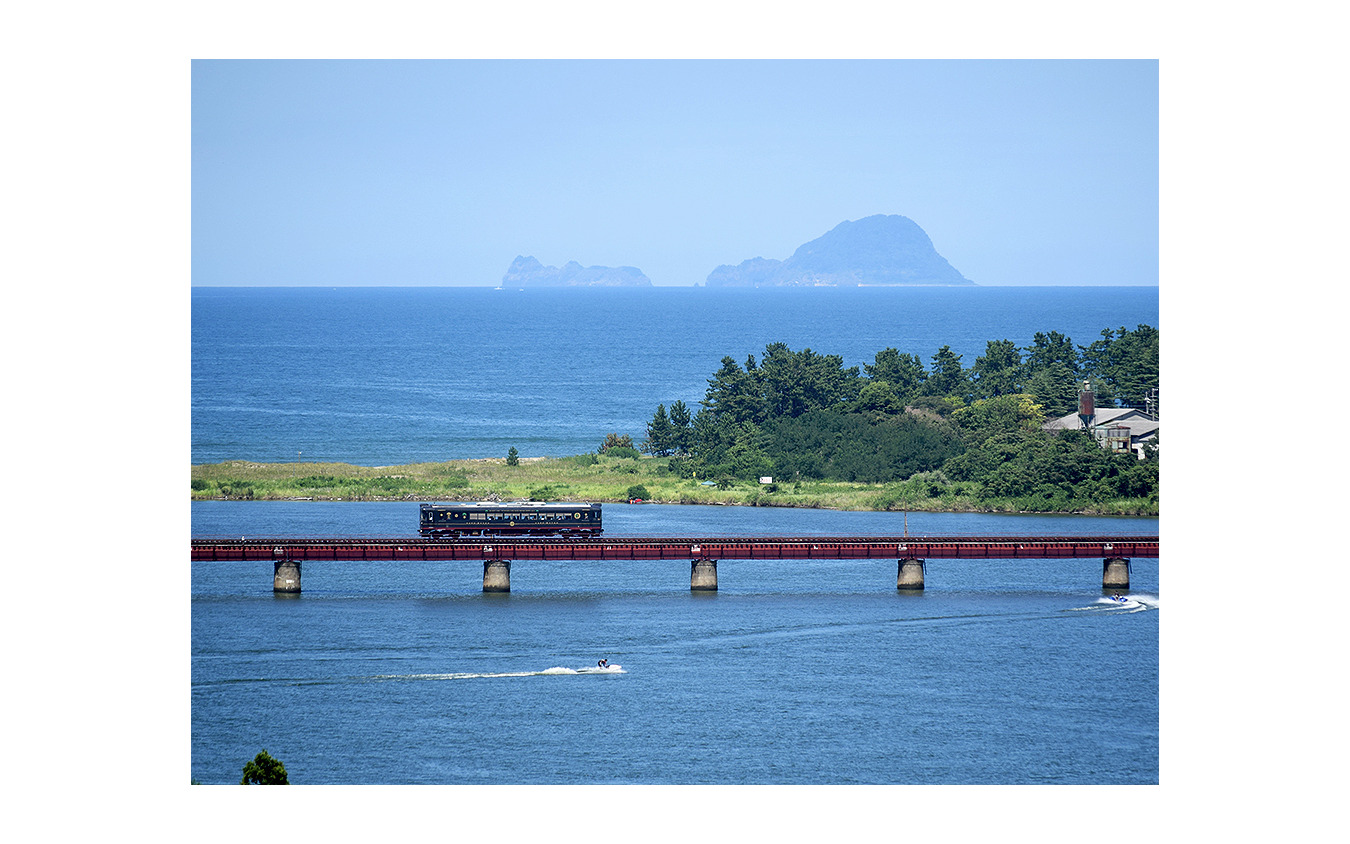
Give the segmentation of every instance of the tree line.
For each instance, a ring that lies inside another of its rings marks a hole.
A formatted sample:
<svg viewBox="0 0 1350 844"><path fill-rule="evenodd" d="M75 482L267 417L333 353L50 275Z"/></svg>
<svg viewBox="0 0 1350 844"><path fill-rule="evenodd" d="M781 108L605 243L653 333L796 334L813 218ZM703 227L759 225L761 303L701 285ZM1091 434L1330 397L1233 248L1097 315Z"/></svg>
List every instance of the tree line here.
<svg viewBox="0 0 1350 844"><path fill-rule="evenodd" d="M750 479L761 476L879 482L915 481L936 495L961 483L977 497L1045 501L1047 508L1083 500L1157 497L1157 450L1141 462L1132 454L1110 454L1083 432L1048 433L1040 428L1047 419L1073 413L1082 383L1091 383L1099 406L1143 407L1158 388L1158 329L1141 324L1134 329L1107 329L1090 345L1077 345L1059 331L1040 332L1026 348L1007 340L990 341L969 368L946 344L936 351L926 368L918 356L889 348L876 353L871 364L844 368L842 358L772 342L759 360L750 354L743 365L727 355L711 378L697 413L680 401L658 406L639 448L646 453L670 458L670 469L688 477Z"/></svg>

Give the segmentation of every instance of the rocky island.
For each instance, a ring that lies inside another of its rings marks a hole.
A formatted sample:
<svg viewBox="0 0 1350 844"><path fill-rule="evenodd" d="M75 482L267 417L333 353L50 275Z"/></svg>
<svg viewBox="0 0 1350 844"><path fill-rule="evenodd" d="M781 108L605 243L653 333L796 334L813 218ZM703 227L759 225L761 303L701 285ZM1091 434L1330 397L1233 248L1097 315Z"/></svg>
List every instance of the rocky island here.
<svg viewBox="0 0 1350 844"><path fill-rule="evenodd" d="M845 221L824 235L801 246L786 260L753 258L736 265L719 265L707 278L708 287L820 286L967 286L975 283L965 278L940 255L923 229L907 217L896 215L875 215L855 221Z"/></svg>
<svg viewBox="0 0 1350 844"><path fill-rule="evenodd" d="M624 266L615 268L600 266L583 267L575 261L570 261L561 268L543 265L532 256L517 256L508 269L501 282L502 288L579 287L649 287L653 284L642 271L634 267Z"/></svg>

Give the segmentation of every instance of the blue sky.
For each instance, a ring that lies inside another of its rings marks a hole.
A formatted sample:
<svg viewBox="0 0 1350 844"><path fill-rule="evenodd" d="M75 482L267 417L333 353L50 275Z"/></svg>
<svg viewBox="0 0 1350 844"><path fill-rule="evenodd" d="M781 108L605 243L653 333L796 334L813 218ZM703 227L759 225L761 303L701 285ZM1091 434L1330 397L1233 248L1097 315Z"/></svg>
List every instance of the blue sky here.
<svg viewBox="0 0 1350 844"><path fill-rule="evenodd" d="M661 286L701 284L714 267L758 256L781 259L841 222L880 213L907 215L927 231L938 251L966 276L981 285L1156 285L1158 281L1158 63L1154 61L526 61L198 61L192 63L192 284L197 285L496 285L515 255L532 255L547 265L635 265Z"/></svg>

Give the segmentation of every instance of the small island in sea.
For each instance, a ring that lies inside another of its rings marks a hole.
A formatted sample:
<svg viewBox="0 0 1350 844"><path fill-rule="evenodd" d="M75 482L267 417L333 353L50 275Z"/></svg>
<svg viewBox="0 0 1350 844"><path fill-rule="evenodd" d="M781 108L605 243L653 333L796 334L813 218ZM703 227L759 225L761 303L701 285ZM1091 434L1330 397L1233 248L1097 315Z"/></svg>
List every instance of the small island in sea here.
<svg viewBox="0 0 1350 844"><path fill-rule="evenodd" d="M975 283L965 278L940 255L923 229L907 217L896 215L875 215L855 221L845 221L820 237L802 245L786 260L751 258L735 266L721 264L707 276L707 287L916 286L969 286Z"/></svg>
<svg viewBox="0 0 1350 844"><path fill-rule="evenodd" d="M503 277L500 286L504 288L578 287L652 287L652 282L641 270L627 265L615 268L600 266L583 267L577 261L570 261L562 267L545 266L532 256L517 256Z"/></svg>

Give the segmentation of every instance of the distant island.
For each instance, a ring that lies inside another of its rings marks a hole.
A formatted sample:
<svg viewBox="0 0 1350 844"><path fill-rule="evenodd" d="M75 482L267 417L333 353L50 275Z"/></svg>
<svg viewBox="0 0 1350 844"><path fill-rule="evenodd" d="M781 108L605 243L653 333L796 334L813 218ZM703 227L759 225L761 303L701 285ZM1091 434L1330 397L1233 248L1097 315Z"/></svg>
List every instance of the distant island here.
<svg viewBox="0 0 1350 844"><path fill-rule="evenodd" d="M575 261L570 261L561 268L543 265L532 256L517 256L502 279L501 287L522 288L561 287L650 287L653 283L640 269L627 266L614 268L601 266L583 267Z"/></svg>
<svg viewBox="0 0 1350 844"><path fill-rule="evenodd" d="M965 278L940 255L923 229L907 217L896 215L875 215L855 221L845 221L824 235L801 246L786 260L752 258L735 266L721 265L706 277L708 287L743 287L878 286L967 286L975 283Z"/></svg>

